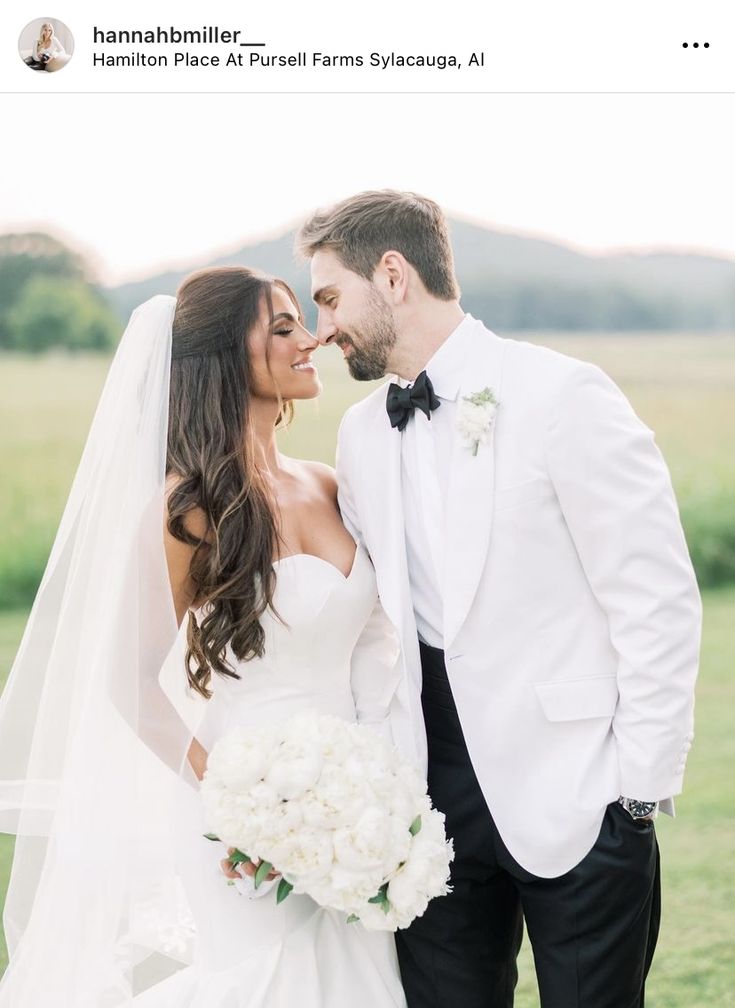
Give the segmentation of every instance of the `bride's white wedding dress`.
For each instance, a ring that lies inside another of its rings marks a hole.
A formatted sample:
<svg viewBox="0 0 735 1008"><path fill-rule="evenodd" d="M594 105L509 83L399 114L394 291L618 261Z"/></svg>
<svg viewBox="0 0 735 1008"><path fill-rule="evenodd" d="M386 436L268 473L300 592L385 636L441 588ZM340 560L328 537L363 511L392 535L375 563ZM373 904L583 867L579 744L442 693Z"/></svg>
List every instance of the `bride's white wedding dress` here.
<svg viewBox="0 0 735 1008"><path fill-rule="evenodd" d="M338 1008L392 1008L405 1005L392 932L369 932L358 923L347 924L345 914L321 908L307 896L292 894L279 906L272 891L250 898L251 885L231 886L218 865L227 848L202 837L206 830L199 794L186 786L176 811L177 867L185 891L195 937L196 961L133 999L142 1008ZM352 568L347 578L329 562L309 554L293 554L276 562L277 582L273 603L284 624L269 611L264 615L265 651L263 659L239 663L231 652L227 658L242 678L238 680L215 677L213 694L197 736L207 751L232 727L279 719L309 709L355 721L355 706L350 683L350 657L377 600L375 576L369 557L361 546L357 546Z"/></svg>

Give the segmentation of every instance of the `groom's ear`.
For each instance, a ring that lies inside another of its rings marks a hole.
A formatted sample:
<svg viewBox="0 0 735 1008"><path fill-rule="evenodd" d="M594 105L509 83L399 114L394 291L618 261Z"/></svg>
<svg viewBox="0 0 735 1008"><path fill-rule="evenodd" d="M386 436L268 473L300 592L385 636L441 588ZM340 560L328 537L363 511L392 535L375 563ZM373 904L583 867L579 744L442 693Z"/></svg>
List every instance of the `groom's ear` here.
<svg viewBox="0 0 735 1008"><path fill-rule="evenodd" d="M390 249L383 254L376 268L372 281L378 286L389 303L398 304L404 301L408 290L410 265L401 253Z"/></svg>

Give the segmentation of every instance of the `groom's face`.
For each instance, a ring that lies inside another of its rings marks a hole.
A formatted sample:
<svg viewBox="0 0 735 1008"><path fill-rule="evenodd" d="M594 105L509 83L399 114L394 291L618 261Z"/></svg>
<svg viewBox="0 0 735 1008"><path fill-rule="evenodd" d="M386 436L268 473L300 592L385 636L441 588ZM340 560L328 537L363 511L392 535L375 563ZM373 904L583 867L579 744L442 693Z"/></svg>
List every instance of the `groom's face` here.
<svg viewBox="0 0 735 1008"><path fill-rule="evenodd" d="M379 379L389 371L389 359L398 338L391 308L374 284L345 267L334 252L327 250L318 250L311 259L312 296L318 308L317 338L323 345L334 343L341 348L352 377L362 381Z"/></svg>

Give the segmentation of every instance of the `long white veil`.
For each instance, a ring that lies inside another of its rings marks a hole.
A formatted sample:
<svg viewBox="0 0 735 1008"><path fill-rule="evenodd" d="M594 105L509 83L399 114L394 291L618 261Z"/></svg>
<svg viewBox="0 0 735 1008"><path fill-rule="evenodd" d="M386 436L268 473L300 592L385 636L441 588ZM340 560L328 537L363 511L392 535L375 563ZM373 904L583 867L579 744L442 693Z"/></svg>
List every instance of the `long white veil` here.
<svg viewBox="0 0 735 1008"><path fill-rule="evenodd" d="M11 960L0 986L0 1008L115 1008L132 1003L133 995L192 960L193 937L173 863L170 811L178 789L198 786L186 755L206 702L189 696L163 546L165 476L172 327L175 299L157 295L134 311L112 363L38 594L0 705L0 831L18 834L3 921Z"/></svg>

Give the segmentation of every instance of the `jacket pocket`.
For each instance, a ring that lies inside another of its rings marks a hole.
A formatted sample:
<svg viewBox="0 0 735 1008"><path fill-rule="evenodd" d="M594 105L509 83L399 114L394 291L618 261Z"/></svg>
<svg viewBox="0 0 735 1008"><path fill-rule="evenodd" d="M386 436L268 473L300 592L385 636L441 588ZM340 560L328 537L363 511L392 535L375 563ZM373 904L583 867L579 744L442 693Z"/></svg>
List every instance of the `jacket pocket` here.
<svg viewBox="0 0 735 1008"><path fill-rule="evenodd" d="M565 680L555 680L532 683L547 720L552 722L577 720L588 718L610 717L614 714L618 698L618 692L616 676L585 677Z"/></svg>
<svg viewBox="0 0 735 1008"><path fill-rule="evenodd" d="M554 489L550 482L543 478L537 478L504 488L497 488L495 492L494 508L496 512L534 502L553 499L555 495Z"/></svg>

